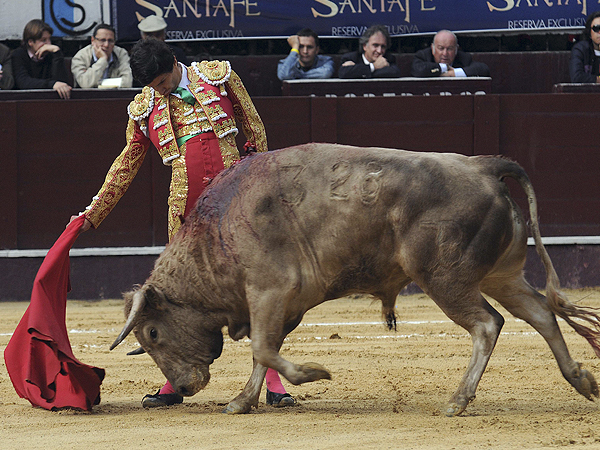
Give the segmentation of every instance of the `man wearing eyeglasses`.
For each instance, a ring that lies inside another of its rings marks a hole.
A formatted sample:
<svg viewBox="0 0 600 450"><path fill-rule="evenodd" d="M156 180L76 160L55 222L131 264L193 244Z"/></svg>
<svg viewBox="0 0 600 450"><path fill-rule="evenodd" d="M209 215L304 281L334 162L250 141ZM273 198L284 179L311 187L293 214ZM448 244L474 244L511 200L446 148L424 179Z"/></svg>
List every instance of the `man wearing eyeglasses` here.
<svg viewBox="0 0 600 450"><path fill-rule="evenodd" d="M411 69L411 75L414 77L471 77L475 76L488 77L490 76L489 68L486 64L474 61L469 53L463 52L459 48L456 36L454 33L448 30L441 30L436 34L430 47L419 51L415 55Z"/></svg>
<svg viewBox="0 0 600 450"><path fill-rule="evenodd" d="M132 74L129 62L129 57L128 52L124 49L115 45L115 31L112 26L105 24L100 24L95 27L90 44L76 53L71 62L71 68L76 86L83 88L97 88L107 79L120 79L120 82L111 85L110 87L120 87L127 88L132 86Z"/></svg>

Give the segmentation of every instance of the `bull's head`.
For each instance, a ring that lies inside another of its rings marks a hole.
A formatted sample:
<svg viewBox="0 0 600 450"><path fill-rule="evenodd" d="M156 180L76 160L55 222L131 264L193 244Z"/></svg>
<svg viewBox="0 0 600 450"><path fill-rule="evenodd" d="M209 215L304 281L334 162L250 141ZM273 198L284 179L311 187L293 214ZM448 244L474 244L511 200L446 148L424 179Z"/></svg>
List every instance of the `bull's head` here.
<svg viewBox="0 0 600 450"><path fill-rule="evenodd" d="M211 323L210 317L191 307L170 301L160 290L146 283L142 288L125 294L125 314L127 318L125 326L111 347L112 351L132 330L144 350L150 355L177 392L184 396L191 396L204 388L210 379L209 366L221 354L223 343L223 336L220 328Z"/></svg>

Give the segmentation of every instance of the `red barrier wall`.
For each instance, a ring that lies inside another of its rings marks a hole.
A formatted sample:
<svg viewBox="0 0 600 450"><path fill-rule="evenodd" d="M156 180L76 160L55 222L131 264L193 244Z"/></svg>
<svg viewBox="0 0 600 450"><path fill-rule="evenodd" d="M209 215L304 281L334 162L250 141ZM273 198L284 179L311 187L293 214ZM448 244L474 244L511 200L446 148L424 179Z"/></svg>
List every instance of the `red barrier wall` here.
<svg viewBox="0 0 600 450"><path fill-rule="evenodd" d="M422 151L455 152L468 155L499 154L512 158L524 166L532 180L538 196L542 234L546 236L600 235L600 182L597 144L600 140L600 111L596 109L600 94L522 94L518 95L378 97L373 98L275 97L256 97L255 104L265 123L270 148L274 149L312 141L333 142L363 146L383 146ZM128 98L11 100L3 101L0 96L0 136L2 159L0 226L0 249L48 249L64 228L70 216L82 210L97 192L112 161L124 146ZM162 164L152 147L139 173L127 194L97 230L81 235L76 247L153 246L166 244L166 203L170 169ZM30 266L39 267L39 262L0 257L0 299L28 298L35 271ZM121 278L90 283L92 291L79 294L77 298L96 298L100 295L114 296L134 282L142 282L150 269L154 257L145 257L133 263L115 257L110 267L123 267ZM569 249L567 276L579 282L600 284L600 270L597 263L585 259L577 248ZM575 261L594 270L584 275L571 264ZM83 279L99 278L96 267L93 273L80 269ZM517 188L512 190L525 208L522 192Z"/></svg>

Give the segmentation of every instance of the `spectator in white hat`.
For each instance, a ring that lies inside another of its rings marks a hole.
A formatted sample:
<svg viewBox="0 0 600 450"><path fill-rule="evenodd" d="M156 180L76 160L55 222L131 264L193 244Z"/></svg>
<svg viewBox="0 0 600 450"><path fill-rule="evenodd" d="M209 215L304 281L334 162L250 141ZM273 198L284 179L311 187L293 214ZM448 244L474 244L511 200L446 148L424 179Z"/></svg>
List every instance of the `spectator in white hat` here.
<svg viewBox="0 0 600 450"><path fill-rule="evenodd" d="M150 37L165 41L166 37L167 22L161 17L156 15L152 15L145 18L139 22L138 27L140 31L141 37L143 39ZM177 60L186 66L190 65L188 59L184 51L178 46L167 43L171 48Z"/></svg>

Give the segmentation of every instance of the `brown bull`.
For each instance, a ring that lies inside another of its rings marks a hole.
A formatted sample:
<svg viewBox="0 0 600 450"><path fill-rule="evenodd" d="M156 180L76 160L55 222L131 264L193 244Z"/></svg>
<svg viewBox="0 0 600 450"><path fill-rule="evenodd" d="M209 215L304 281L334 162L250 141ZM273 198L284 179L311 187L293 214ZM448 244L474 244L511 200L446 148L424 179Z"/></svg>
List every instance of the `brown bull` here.
<svg viewBox="0 0 600 450"><path fill-rule="evenodd" d="M111 350L132 331L180 395L192 396L209 382L209 365L220 355L223 343L222 327L226 326L233 340L251 336L254 361L253 372L243 391L227 405L226 412L243 413L256 406L267 366L277 370L294 385L331 377L327 369L316 363L300 365L285 360L278 354L285 337L300 323L306 311L322 302L355 293L369 293L381 299L387 326L395 327L395 301L400 290L413 280L456 323L472 334L473 352L468 368L444 411L449 417L462 413L474 395L505 320L485 299L483 293L493 298L514 315L532 325L547 341L565 378L581 394L591 400L600 394L594 377L571 358L555 317L562 317L600 353L600 317L590 309L574 306L558 292L558 278L542 243L538 226L536 199L528 177L518 164L499 157L414 152L376 148L360 148L330 144L309 144L253 156L221 174L209 187L174 239L158 259L152 274L142 287L126 296L126 324ZM510 196L503 177L515 178L528 196L532 233L548 276L546 298L525 282L522 272L526 256L527 227L519 209Z"/></svg>

